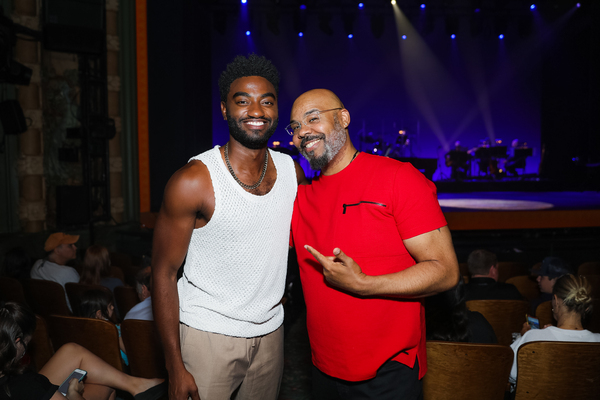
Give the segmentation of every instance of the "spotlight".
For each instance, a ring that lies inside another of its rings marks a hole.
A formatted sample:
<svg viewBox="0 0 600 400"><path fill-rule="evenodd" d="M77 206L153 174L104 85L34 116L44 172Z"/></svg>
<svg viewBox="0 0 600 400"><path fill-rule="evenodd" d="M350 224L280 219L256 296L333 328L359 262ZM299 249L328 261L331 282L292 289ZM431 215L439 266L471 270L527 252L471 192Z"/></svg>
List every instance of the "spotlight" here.
<svg viewBox="0 0 600 400"><path fill-rule="evenodd" d="M251 34L252 33L248 30L245 32L246 36L250 36Z"/></svg>
<svg viewBox="0 0 600 400"><path fill-rule="evenodd" d="M581 6L581 3L577 3L576 6L578 8L582 7Z"/></svg>
<svg viewBox="0 0 600 400"><path fill-rule="evenodd" d="M501 40L504 39L504 34L501 34L497 37Z"/></svg>
<svg viewBox="0 0 600 400"><path fill-rule="evenodd" d="M407 39L407 35L402 35L402 39L405 40Z"/></svg>
<svg viewBox="0 0 600 400"><path fill-rule="evenodd" d="M364 7L364 3L360 3L359 2L358 7L362 9Z"/></svg>
<svg viewBox="0 0 600 400"><path fill-rule="evenodd" d="M537 5L533 4L531 6L530 4L530 9L533 10L537 7L535 6Z"/></svg>
<svg viewBox="0 0 600 400"><path fill-rule="evenodd" d="M301 4L303 5L300 5L300 9L302 10L306 10L307 6L305 4Z"/></svg>
<svg viewBox="0 0 600 400"><path fill-rule="evenodd" d="M349 34L348 37L350 39L354 38L353 37L353 34Z"/></svg>
<svg viewBox="0 0 600 400"><path fill-rule="evenodd" d="M396 0L391 0L391 4L394 5L396 5Z"/></svg>
<svg viewBox="0 0 600 400"><path fill-rule="evenodd" d="M298 35L299 37L303 37L304 33L303 35L303 32L299 32Z"/></svg>
<svg viewBox="0 0 600 400"><path fill-rule="evenodd" d="M247 0L241 0L242 5L243 4L246 4L247 2Z"/></svg>
<svg viewBox="0 0 600 400"><path fill-rule="evenodd" d="M456 37L455 33L454 35L453 33L450 37L452 38L450 39L455 39Z"/></svg>
<svg viewBox="0 0 600 400"><path fill-rule="evenodd" d="M422 9L425 9L426 7L426 6L424 3L420 5L421 10Z"/></svg>
<svg viewBox="0 0 600 400"><path fill-rule="evenodd" d="M342 14L342 19L344 30L347 36L348 35L353 35L354 31L353 29L356 16L356 13L352 12Z"/></svg>

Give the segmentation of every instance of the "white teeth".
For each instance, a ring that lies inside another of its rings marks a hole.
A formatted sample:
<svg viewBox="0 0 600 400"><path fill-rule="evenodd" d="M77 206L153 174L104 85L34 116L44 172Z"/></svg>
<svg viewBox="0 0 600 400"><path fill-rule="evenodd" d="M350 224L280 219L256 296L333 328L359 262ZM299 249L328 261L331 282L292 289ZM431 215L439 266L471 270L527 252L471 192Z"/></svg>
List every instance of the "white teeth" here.
<svg viewBox="0 0 600 400"><path fill-rule="evenodd" d="M318 140L312 141L308 143L305 147L308 149L309 149L315 146L320 140L319 138Z"/></svg>
<svg viewBox="0 0 600 400"><path fill-rule="evenodd" d="M262 125L265 123L261 121L247 121L248 124L256 126Z"/></svg>

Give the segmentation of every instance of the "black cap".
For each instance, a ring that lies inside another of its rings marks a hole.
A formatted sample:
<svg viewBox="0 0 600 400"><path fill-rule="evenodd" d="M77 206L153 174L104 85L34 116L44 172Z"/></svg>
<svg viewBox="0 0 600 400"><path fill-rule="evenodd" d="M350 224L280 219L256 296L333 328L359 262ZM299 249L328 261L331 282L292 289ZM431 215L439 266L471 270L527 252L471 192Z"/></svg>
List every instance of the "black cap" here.
<svg viewBox="0 0 600 400"><path fill-rule="evenodd" d="M565 262L561 259L557 257L546 257L542 262L541 267L538 272L538 275L543 276L548 276L549 279L557 278L564 275L573 273L570 266Z"/></svg>

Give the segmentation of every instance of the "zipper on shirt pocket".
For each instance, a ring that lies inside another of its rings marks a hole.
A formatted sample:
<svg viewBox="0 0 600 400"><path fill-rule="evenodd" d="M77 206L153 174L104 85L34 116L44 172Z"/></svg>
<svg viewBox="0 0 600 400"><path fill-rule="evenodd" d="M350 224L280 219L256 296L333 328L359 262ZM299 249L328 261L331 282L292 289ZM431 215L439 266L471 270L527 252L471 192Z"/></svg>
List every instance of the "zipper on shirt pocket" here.
<svg viewBox="0 0 600 400"><path fill-rule="evenodd" d="M348 208L346 207L357 206L364 203L368 204L372 204L384 207L387 207L387 205L382 203L375 202L369 201L360 201L360 202L352 204L343 204L343 214L346 214L346 210Z"/></svg>

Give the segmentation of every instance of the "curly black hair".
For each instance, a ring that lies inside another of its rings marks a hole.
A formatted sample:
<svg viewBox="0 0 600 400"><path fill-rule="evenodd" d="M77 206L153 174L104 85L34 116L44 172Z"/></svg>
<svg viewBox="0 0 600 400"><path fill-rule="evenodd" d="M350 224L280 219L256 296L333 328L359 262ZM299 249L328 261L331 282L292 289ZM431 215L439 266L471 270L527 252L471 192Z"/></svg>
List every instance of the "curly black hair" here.
<svg viewBox="0 0 600 400"><path fill-rule="evenodd" d="M264 78L270 82L275 88L275 94L278 95L280 78L278 70L271 62L263 56L259 56L251 52L247 58L241 55L236 56L234 60L226 66L226 69L222 72L218 81L221 101L226 102L231 84L238 78L250 76L259 76Z"/></svg>

